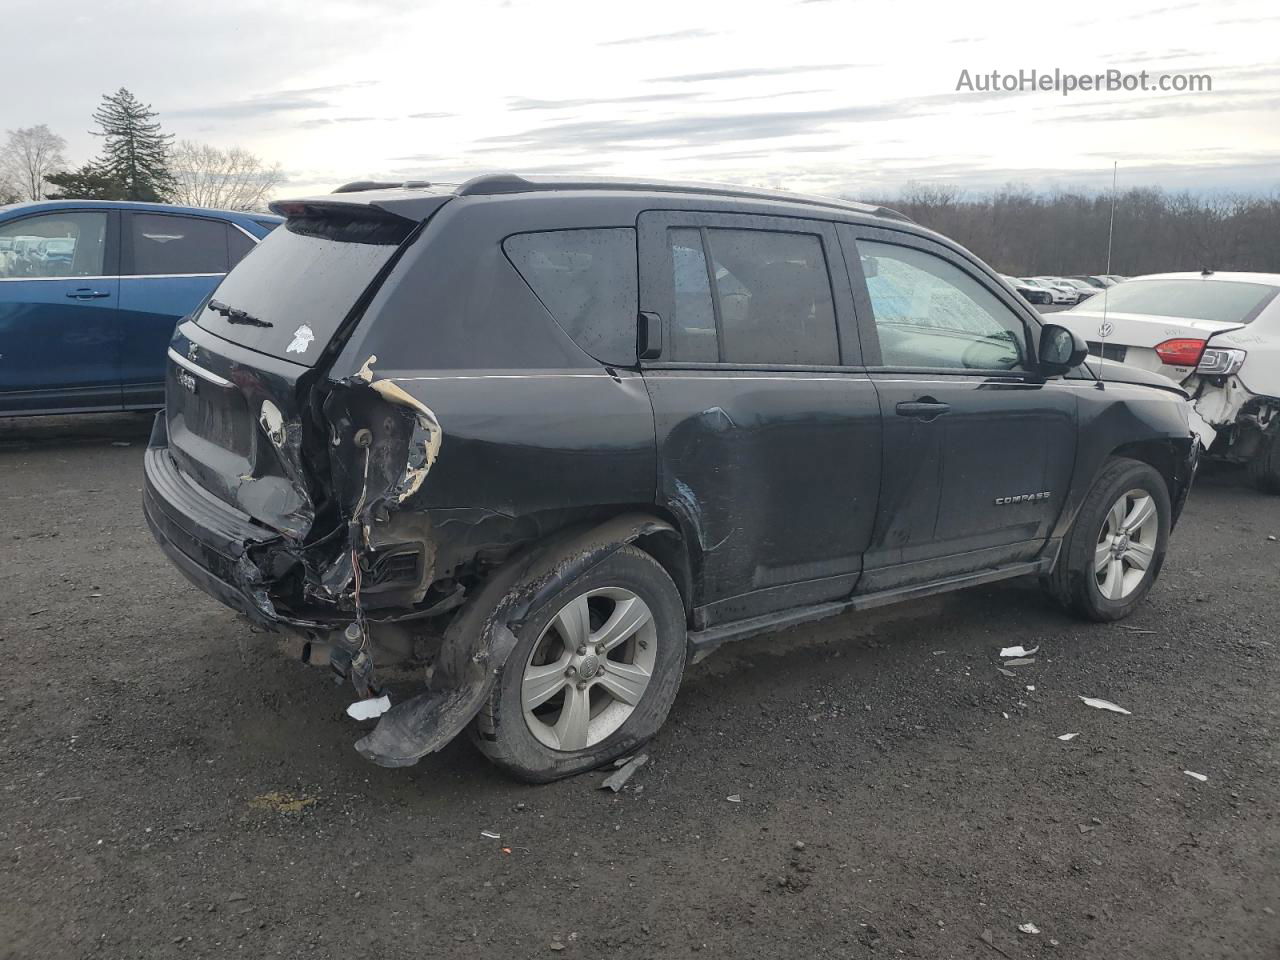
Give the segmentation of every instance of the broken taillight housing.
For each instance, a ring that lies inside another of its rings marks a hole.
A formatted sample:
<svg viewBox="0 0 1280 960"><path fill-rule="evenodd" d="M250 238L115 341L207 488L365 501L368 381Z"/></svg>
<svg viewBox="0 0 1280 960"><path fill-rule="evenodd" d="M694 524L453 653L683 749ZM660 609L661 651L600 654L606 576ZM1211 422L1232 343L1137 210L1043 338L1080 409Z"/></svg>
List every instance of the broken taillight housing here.
<svg viewBox="0 0 1280 960"><path fill-rule="evenodd" d="M1167 340L1155 346L1154 350L1164 364L1182 366L1195 366L1200 360L1205 348L1206 341L1198 339L1179 339Z"/></svg>
<svg viewBox="0 0 1280 960"><path fill-rule="evenodd" d="M1218 348L1205 349L1196 369L1197 374L1216 376L1225 376L1233 374L1240 370L1246 357L1246 351L1238 349Z"/></svg>

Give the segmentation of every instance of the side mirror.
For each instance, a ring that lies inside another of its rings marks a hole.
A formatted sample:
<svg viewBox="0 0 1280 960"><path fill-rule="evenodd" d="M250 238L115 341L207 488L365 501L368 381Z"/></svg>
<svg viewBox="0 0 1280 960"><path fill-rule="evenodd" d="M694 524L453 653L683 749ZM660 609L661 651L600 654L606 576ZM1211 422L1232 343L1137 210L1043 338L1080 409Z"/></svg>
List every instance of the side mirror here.
<svg viewBox="0 0 1280 960"><path fill-rule="evenodd" d="M1062 375L1083 363L1088 355L1087 343L1077 334L1065 327L1055 324L1049 323L1042 326L1039 344L1038 359L1042 374L1051 376Z"/></svg>
<svg viewBox="0 0 1280 960"><path fill-rule="evenodd" d="M640 312L637 321L637 359L642 360L655 360L661 358L663 347L662 319L658 314L649 312Z"/></svg>

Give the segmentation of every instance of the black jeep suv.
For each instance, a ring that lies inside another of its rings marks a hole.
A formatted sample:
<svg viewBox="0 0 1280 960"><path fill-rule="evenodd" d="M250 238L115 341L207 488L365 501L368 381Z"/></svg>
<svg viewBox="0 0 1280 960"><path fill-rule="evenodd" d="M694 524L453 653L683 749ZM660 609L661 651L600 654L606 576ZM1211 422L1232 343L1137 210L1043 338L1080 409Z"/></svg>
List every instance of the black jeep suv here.
<svg viewBox="0 0 1280 960"><path fill-rule="evenodd" d="M391 707L356 748L380 765L409 765L471 725L479 749L512 774L542 782L614 760L656 733L672 705L685 664L729 640L831 615L1015 576L1036 575L1069 610L1099 621L1126 616L1151 587L1196 468L1184 393L1164 378L1108 364L1104 383L1085 363L1085 344L1039 316L972 254L886 208L719 186L491 176L452 186L355 186L331 195L272 205L286 219L177 330L168 353L167 409L158 417L146 456L145 515L160 546L193 583L262 626L299 635L306 657L349 678L362 698L380 697L390 666L425 669L425 689Z"/></svg>

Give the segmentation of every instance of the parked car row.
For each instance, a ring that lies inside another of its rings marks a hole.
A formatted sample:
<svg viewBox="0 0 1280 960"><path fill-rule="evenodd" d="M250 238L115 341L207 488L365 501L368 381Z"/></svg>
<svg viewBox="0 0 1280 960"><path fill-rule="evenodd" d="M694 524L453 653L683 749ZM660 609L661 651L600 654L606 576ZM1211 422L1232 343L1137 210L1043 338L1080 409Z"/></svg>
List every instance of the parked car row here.
<svg viewBox="0 0 1280 960"><path fill-rule="evenodd" d="M1182 385L1193 398L1195 411L1205 421L1199 437L1211 456L1246 465L1258 488L1280 494L1280 274L1206 272L1140 276L1108 292L1107 296L1054 315L1056 320L1085 339L1094 357L1161 374ZM1116 366L1105 362L1100 368L1103 378Z"/></svg>
<svg viewBox="0 0 1280 960"><path fill-rule="evenodd" d="M80 412L154 408L162 404L167 345L177 322L210 294L225 274L283 219L277 216L129 202L51 201L0 207L0 415Z"/></svg>

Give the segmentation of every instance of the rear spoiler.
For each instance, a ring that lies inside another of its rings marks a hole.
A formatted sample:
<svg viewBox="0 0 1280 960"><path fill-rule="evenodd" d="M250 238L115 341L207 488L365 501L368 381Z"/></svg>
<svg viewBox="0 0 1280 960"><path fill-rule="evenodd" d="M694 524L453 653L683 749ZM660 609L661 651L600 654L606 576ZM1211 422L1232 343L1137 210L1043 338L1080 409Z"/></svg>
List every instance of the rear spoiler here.
<svg viewBox="0 0 1280 960"><path fill-rule="evenodd" d="M436 194L421 190L400 188L374 189L271 202L270 211L286 218L313 217L350 217L360 219L384 219L388 216L411 222L425 221L453 197L453 193Z"/></svg>

